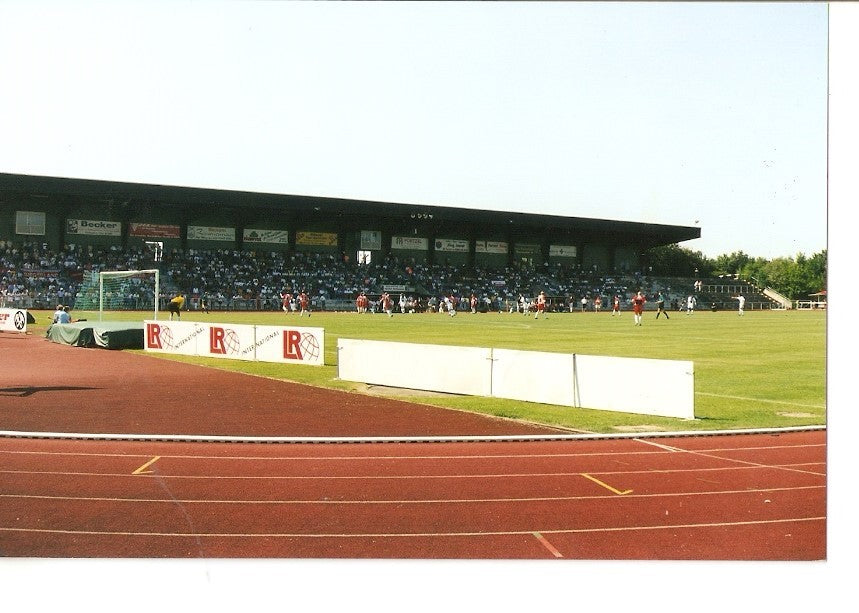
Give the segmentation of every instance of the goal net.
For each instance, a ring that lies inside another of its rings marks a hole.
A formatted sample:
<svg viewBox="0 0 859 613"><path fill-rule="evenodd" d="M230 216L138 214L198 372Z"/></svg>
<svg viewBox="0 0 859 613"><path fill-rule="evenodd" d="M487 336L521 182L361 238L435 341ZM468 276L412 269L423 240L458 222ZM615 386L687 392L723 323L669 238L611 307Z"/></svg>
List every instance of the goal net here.
<svg viewBox="0 0 859 613"><path fill-rule="evenodd" d="M75 299L74 310L98 310L100 322L105 311L153 311L153 319L157 319L159 288L159 270L98 271L85 272L83 282Z"/></svg>

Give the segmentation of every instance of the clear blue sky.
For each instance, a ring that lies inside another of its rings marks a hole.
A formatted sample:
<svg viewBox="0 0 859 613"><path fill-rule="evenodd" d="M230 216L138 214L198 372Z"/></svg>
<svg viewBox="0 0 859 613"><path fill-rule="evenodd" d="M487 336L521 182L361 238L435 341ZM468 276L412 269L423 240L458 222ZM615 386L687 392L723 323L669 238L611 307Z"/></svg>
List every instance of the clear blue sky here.
<svg viewBox="0 0 859 613"><path fill-rule="evenodd" d="M810 255L827 247L827 5L819 3L353 3L255 2L55 3L3 2L0 6L0 126L0 171L5 172L326 196L701 226L702 238L682 245L710 256L741 250L760 257Z"/></svg>

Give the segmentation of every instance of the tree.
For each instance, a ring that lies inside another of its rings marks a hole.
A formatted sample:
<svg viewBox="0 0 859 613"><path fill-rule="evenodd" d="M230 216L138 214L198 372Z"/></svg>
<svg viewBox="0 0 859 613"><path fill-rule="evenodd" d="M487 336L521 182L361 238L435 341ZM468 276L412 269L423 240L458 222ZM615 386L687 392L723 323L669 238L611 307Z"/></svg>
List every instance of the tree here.
<svg viewBox="0 0 859 613"><path fill-rule="evenodd" d="M727 255L720 255L713 261L713 274L718 275L726 274L729 275L735 275L739 273L742 268L753 259L742 251L738 251Z"/></svg>
<svg viewBox="0 0 859 613"><path fill-rule="evenodd" d="M651 248L645 254L648 264L652 269L653 274L667 276L711 276L714 264L700 252L695 252L675 244L671 244Z"/></svg>

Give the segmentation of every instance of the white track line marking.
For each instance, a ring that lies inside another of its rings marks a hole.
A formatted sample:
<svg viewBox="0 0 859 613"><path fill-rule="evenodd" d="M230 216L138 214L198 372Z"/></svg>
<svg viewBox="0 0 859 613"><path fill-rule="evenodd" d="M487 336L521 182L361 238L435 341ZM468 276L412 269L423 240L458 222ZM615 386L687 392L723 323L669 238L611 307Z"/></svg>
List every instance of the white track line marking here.
<svg viewBox="0 0 859 613"><path fill-rule="evenodd" d="M273 480L382 480L457 479L563 477L581 477L581 471L571 472L505 473L448 474L366 475L217 475L159 474L159 479L170 479ZM766 465L743 462L741 466L730 466L699 468L627 470L613 471L588 471L593 475L673 474L758 469L781 469L819 476L826 476L825 473L793 469L794 466L825 466L825 462L802 463L793 465ZM0 470L0 474L12 474L91 477L133 477L128 473L102 473L77 471L59 471L13 470Z"/></svg>
<svg viewBox="0 0 859 613"><path fill-rule="evenodd" d="M365 539L369 538L464 537L533 535L534 530L474 532L422 533L356 533L352 534L298 533L187 533L139 532L70 530L0 527L0 532L14 532L60 534L87 536L115 536L213 538L310 538L314 539L331 538ZM826 516L753 521L663 525L653 526L636 526L593 528L535 530L542 534L572 534L666 530L733 527L791 523L825 521Z"/></svg>
<svg viewBox="0 0 859 613"><path fill-rule="evenodd" d="M633 439L638 442L654 446L665 450L671 452L677 452L686 451L682 449L677 447L675 447L661 444L651 441L643 439Z"/></svg>
<svg viewBox="0 0 859 613"><path fill-rule="evenodd" d="M638 433L592 433L584 432L553 434L503 435L418 436L351 436L329 437L310 436L292 437L165 434L65 433L9 431L0 431L0 437L63 440L87 440L139 442L147 441L151 442L264 443L294 444L323 443L404 443L519 442L588 440L618 440L638 438L675 438L689 436L705 436L751 434L785 434L795 432L812 432L827 431L824 425L777 428L763 428L739 430L715 430Z"/></svg>
<svg viewBox="0 0 859 613"><path fill-rule="evenodd" d="M392 460L496 459L537 458L567 458L604 457L650 455L662 455L657 451L638 451L567 453L526 454L479 454L457 455L405 455L339 456L241 456L182 454L158 456L169 459L190 459L213 460L246 461L365 461ZM151 458L153 454L132 454L108 453L7 450L0 449L0 454L21 455L89 457L142 458ZM814 448L825 448L827 444L803 444L801 445L780 445L749 447L735 447L700 449L698 453L737 451L759 451ZM644 439L632 439L636 442L644 443L672 451L691 451L676 447L663 445Z"/></svg>
<svg viewBox="0 0 859 613"><path fill-rule="evenodd" d="M533 534L537 539L554 557L558 558L562 558L563 556L543 535L538 532L533 532Z"/></svg>
<svg viewBox="0 0 859 613"><path fill-rule="evenodd" d="M593 495L546 497L453 499L413 499L391 500L269 500L181 499L167 499L70 496L31 494L0 494L0 499L37 499L67 501L96 502L155 503L268 505L375 505L438 504L502 503L555 502L617 499L617 496ZM639 499L687 497L786 492L821 489L825 489L824 484L810 486L783 487L697 492L675 492L644 494L630 494L622 497L626 499Z"/></svg>

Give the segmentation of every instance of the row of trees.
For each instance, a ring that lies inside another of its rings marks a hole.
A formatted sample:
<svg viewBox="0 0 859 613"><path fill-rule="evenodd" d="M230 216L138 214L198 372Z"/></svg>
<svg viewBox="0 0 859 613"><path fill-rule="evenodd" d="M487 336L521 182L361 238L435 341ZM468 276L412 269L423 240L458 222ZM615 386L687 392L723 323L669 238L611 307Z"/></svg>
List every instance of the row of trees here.
<svg viewBox="0 0 859 613"><path fill-rule="evenodd" d="M709 258L698 252L683 248L676 244L652 248L646 252L647 264L655 275L696 277L703 279L728 275L751 281L762 287L769 287L794 300L807 300L809 295L827 289L827 252L824 250L810 257L800 253L795 257L781 257L770 260L760 257L754 258L741 251L728 254L720 255L714 259Z"/></svg>

